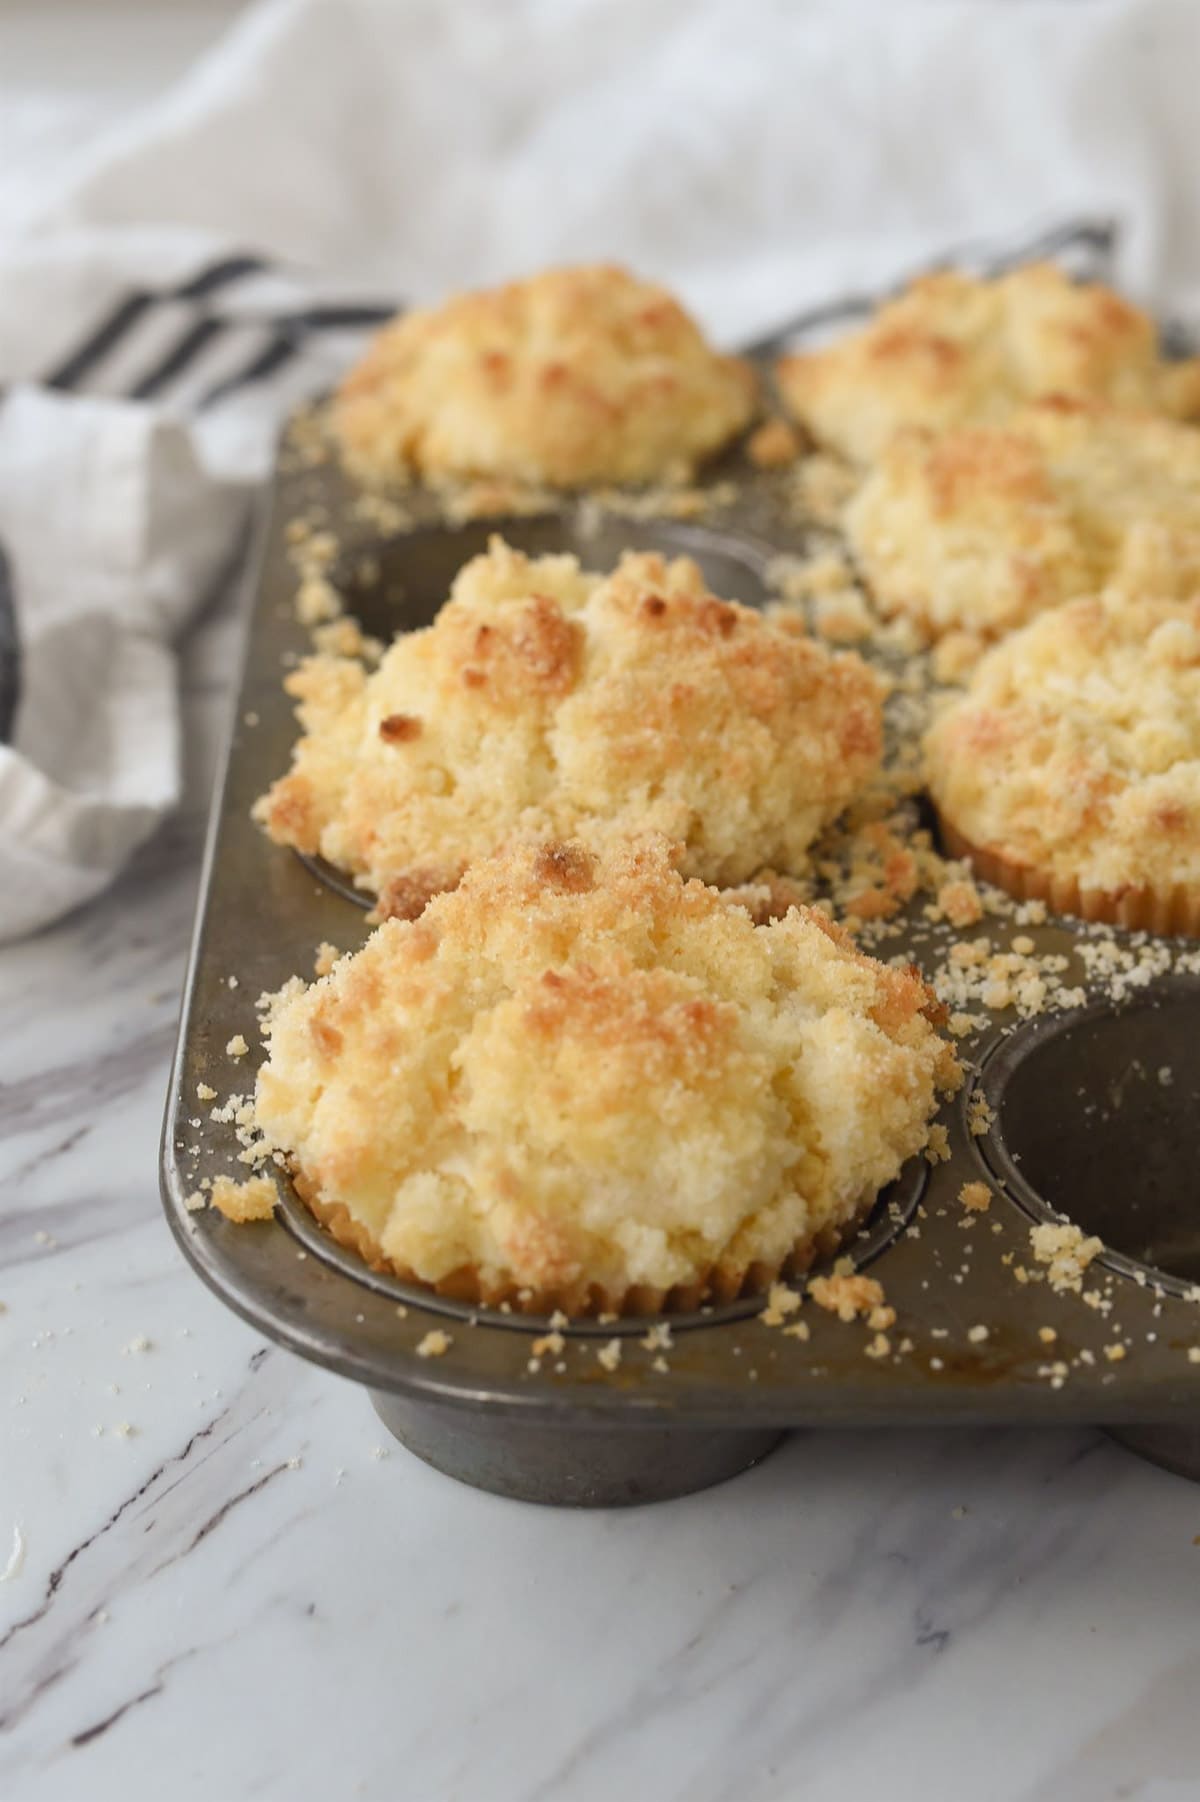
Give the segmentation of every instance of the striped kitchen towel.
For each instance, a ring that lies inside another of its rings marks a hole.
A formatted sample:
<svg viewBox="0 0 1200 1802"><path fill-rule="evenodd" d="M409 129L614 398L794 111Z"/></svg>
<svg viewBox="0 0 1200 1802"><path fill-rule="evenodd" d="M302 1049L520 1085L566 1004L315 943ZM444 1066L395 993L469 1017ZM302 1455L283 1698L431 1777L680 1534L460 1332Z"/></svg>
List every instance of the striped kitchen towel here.
<svg viewBox="0 0 1200 1802"><path fill-rule="evenodd" d="M991 269L1046 253L1189 318L1200 287L1200 224L1192 207L1192 72L1200 62L1200 13L1159 0L1127 0L1089 9L976 0L931 7L795 8L765 0L508 0L265 0L185 81L111 139L89 168L0 249L0 941L39 928L97 894L176 802L180 766L173 641L237 556L248 499L267 474L281 414L331 381L396 303L562 261L616 258L676 286L718 338L773 350L851 325L906 274L949 260Z"/></svg>

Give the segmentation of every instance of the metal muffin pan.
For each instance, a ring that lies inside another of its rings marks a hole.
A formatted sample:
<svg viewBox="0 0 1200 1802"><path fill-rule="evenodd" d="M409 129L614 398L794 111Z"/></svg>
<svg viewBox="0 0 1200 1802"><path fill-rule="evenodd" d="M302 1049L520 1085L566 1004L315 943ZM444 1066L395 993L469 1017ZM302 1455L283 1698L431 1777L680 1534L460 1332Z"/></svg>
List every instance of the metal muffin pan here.
<svg viewBox="0 0 1200 1802"><path fill-rule="evenodd" d="M867 1356L871 1332L804 1303L805 1341L760 1320L761 1297L672 1319L670 1349L642 1342L652 1321L571 1324L562 1350L531 1370L532 1340L548 1323L458 1304L371 1271L336 1245L291 1194L272 1223L244 1227L185 1205L201 1178L238 1170L232 1131L212 1124L196 1086L250 1093L257 1059L253 998L297 973L308 975L320 940L350 950L367 936L362 901L336 877L269 843L249 818L252 802L286 766L296 727L280 678L309 643L293 612L296 581L284 529L295 516L318 517L339 539L333 578L365 629L383 636L428 623L444 599L455 570L497 530L526 550L567 549L604 568L629 544L696 556L716 592L760 605L773 556L805 553L808 531L783 500L787 475L758 473L735 453L713 477L732 477L736 492L706 510L702 523L634 516L592 500L541 515L446 526L429 499L404 500L413 520L388 538L361 517L355 490L332 464L308 464L286 448L260 536L254 599L227 757L213 811L162 1142L162 1196L171 1227L194 1270L237 1312L271 1338L366 1387L383 1422L414 1453L461 1480L523 1500L593 1505L650 1501L705 1487L763 1458L787 1430L804 1426L1093 1422L1109 1426L1160 1463L1200 1476L1200 1322L1189 1288L1200 1269L1200 979L1164 976L1120 1007L1106 1002L1016 1026L1003 1014L959 1047L978 1074L942 1112L951 1157L931 1167L918 1159L883 1198L850 1251L880 1279L897 1316L888 1356ZM1104 1290L1105 1312L1014 1273L1033 1264L1029 1227L1059 1208L1111 1246L1083 1282ZM1018 932L1069 960L1087 928L1064 920L1032 928L989 917L977 927L1001 951ZM914 915L883 956L904 950L928 969L961 933ZM995 1199L967 1230L958 1191L974 1180L988 1181ZM973 1137L966 1112L978 1087L998 1116L989 1136ZM416 1348L434 1327L451 1337L444 1356L420 1357ZM256 1049L235 1063L224 1048L240 1032ZM614 1370L596 1355L614 1337L622 1350Z"/></svg>

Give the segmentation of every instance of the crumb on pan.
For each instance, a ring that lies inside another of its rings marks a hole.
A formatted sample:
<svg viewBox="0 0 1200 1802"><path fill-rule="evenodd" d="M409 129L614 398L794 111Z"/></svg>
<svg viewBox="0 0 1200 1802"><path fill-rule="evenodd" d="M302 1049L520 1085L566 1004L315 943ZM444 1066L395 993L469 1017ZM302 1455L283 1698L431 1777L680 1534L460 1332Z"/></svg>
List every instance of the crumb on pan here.
<svg viewBox="0 0 1200 1802"><path fill-rule="evenodd" d="M854 493L860 477L850 463L822 451L805 458L798 466L795 479L797 509L815 523L828 528L840 527L843 509Z"/></svg>
<svg viewBox="0 0 1200 1802"><path fill-rule="evenodd" d="M937 894L936 904L942 915L956 927L963 928L976 923L983 917L983 906L979 892L974 882L968 879L957 879L942 885Z"/></svg>
<svg viewBox="0 0 1200 1802"><path fill-rule="evenodd" d="M758 1317L767 1326L781 1326L789 1316L798 1311L802 1304L802 1294L797 1290L782 1283L771 1284L767 1299L767 1304Z"/></svg>
<svg viewBox="0 0 1200 1802"><path fill-rule="evenodd" d="M951 1154L946 1126L940 1122L934 1124L929 1131L925 1152L926 1159L932 1165L949 1161Z"/></svg>
<svg viewBox="0 0 1200 1802"><path fill-rule="evenodd" d="M329 974L342 954L337 947L327 941L323 941L318 945L314 960L314 974L318 979Z"/></svg>
<svg viewBox="0 0 1200 1802"><path fill-rule="evenodd" d="M753 432L746 446L748 457L759 468L767 469L785 466L793 462L800 453L800 442L794 427L782 418L775 417L766 421Z"/></svg>
<svg viewBox="0 0 1200 1802"><path fill-rule="evenodd" d="M986 1212L990 1207L993 1193L987 1183L980 1181L970 1181L963 1183L958 1192L958 1198L962 1206L970 1212Z"/></svg>
<svg viewBox="0 0 1200 1802"><path fill-rule="evenodd" d="M1084 1235L1080 1228L1070 1223L1046 1223L1038 1223L1030 1228L1030 1244L1035 1258L1039 1263L1047 1265L1047 1280L1052 1288L1060 1292L1081 1292L1083 1274L1097 1255L1103 1251L1103 1242L1097 1237Z"/></svg>
<svg viewBox="0 0 1200 1802"><path fill-rule="evenodd" d="M209 1195L209 1203L227 1219L238 1224L264 1220L272 1217L279 1201L278 1189L274 1178L263 1174L238 1182L227 1176L219 1175L213 1179Z"/></svg>
<svg viewBox="0 0 1200 1802"><path fill-rule="evenodd" d="M884 1304L884 1292L881 1284L875 1279L850 1271L835 1270L833 1275L815 1277L808 1283L808 1293L820 1308L836 1314L843 1322L850 1322L860 1315L869 1315Z"/></svg>

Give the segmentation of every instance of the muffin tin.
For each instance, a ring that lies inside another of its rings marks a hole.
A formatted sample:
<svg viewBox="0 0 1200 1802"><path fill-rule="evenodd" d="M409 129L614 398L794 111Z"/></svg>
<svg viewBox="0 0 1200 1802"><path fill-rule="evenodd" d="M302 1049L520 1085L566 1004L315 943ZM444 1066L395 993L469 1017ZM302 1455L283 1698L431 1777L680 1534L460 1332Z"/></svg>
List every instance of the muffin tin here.
<svg viewBox="0 0 1200 1802"><path fill-rule="evenodd" d="M627 1504L682 1494L725 1478L765 1456L787 1430L804 1426L1099 1422L1163 1464L1200 1476L1200 1349L1200 1288L1200 1065L1200 976L1162 973L1119 1004L1105 1000L1017 1025L1006 1012L959 1046L975 1073L944 1111L949 1160L908 1165L848 1251L881 1282L897 1318L882 1356L863 1322L845 1323L807 1301L787 1322L808 1325L807 1340L761 1320L762 1297L669 1319L669 1347L648 1320L571 1323L560 1351L532 1351L549 1322L458 1304L370 1270L330 1239L287 1188L274 1222L241 1227L186 1203L202 1178L237 1169L232 1128L214 1125L196 1087L250 1094L257 1053L231 1060L225 1047L238 1032L256 1046L253 999L311 967L320 940L351 950L367 935L362 898L327 869L273 846L249 819L252 802L286 766L296 727L280 677L309 644L293 610L296 581L285 526L300 515L330 528L340 547L331 575L365 629L383 636L430 621L456 570L496 530L530 553L562 548L603 569L628 545L696 557L716 593L761 605L773 557L805 554L811 533L788 500L790 473L756 471L737 452L710 473L714 498L699 520L653 517L594 498L533 515L447 525L427 496L404 497L405 526L384 535L333 463L312 461L287 442L262 529L243 671L210 832L162 1143L162 1193L168 1219L188 1262L233 1309L271 1338L366 1387L383 1422L413 1452L454 1477L509 1496L550 1503ZM926 921L918 905L880 955L908 952L928 970L958 937L986 934L1001 952L1019 933L1077 965L1076 944L1096 931L1067 921L1029 927L990 917L965 933ZM1083 1277L1100 1307L1017 1272L1043 1273L1030 1251L1030 1227L1061 1210L1110 1248ZM957 1198L964 1182L993 1188L989 1210L969 1216ZM990 1133L974 1137L969 1109L980 1092L996 1114ZM449 1336L442 1356L417 1351L433 1328Z"/></svg>

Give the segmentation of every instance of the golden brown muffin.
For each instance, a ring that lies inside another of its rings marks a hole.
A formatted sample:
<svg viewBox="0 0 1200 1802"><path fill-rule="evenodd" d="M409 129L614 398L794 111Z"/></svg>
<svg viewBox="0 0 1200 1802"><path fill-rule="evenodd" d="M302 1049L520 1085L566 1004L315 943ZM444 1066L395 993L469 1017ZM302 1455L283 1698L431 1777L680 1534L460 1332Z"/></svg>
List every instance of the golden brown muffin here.
<svg viewBox="0 0 1200 1802"><path fill-rule="evenodd" d="M790 408L817 441L864 465L876 460L899 428L912 425L938 431L957 425L998 423L1022 402L1051 394L1093 398L1182 418L1200 416L1200 360L1166 363L1159 353L1155 326L1149 316L1101 284L1074 283L1058 267L1042 262L987 280L948 270L916 280L899 297L882 305L865 328L814 352L787 357L779 364L778 380Z"/></svg>
<svg viewBox="0 0 1200 1802"><path fill-rule="evenodd" d="M322 980L281 1004L271 1024L269 1057L259 1073L255 1115L270 1144L292 1163L300 1193L337 1236L375 1264L471 1301L513 1301L534 1310L648 1310L734 1295L839 1244L927 1137L937 1087L956 1084L954 1054L929 1023L932 999L917 975L863 957L823 916L800 909L761 929L741 907L672 868L668 846L653 839L596 854L577 844L522 842L472 868L456 891L437 897L416 922L388 921Z"/></svg>
<svg viewBox="0 0 1200 1802"><path fill-rule="evenodd" d="M965 695L940 716L926 738L927 777L952 852L971 853L981 874L1022 898L1046 900L1056 911L1161 931L1200 932L1200 603L1110 594L1070 601L1006 640L981 661Z"/></svg>
<svg viewBox="0 0 1200 1802"><path fill-rule="evenodd" d="M332 424L348 465L366 481L396 482L416 475L432 482L487 477L558 487L681 480L746 426L756 407L757 381L748 364L715 352L673 296L612 266L556 269L495 290L457 296L439 308L403 314L385 328L345 379L333 405Z"/></svg>
<svg viewBox="0 0 1200 1802"><path fill-rule="evenodd" d="M1051 399L1016 411L1004 427L964 427L937 434L911 429L893 439L845 512L847 537L878 605L887 615L907 614L932 636L960 628L991 638L1076 595L1096 593L1154 556L1200 584L1200 430L1149 413L1124 411L1102 403Z"/></svg>
<svg viewBox="0 0 1200 1802"><path fill-rule="evenodd" d="M323 856L380 898L383 913L415 914L433 892L452 886L466 866L522 828L555 837L660 831L683 843L683 870L716 883L740 883L768 864L795 875L805 868L808 845L874 773L881 755L881 684L853 654L836 655L749 609L711 596L693 562L629 553L609 578L583 571L571 555L528 558L499 540L462 570L432 627L398 637L372 675L350 660L314 656L288 679L304 728L290 771L255 809L274 840Z"/></svg>

